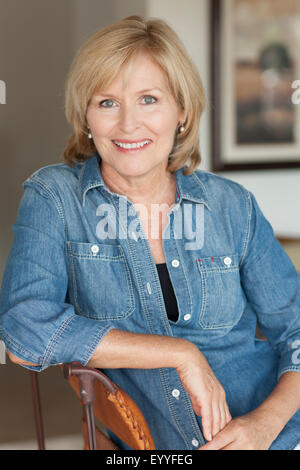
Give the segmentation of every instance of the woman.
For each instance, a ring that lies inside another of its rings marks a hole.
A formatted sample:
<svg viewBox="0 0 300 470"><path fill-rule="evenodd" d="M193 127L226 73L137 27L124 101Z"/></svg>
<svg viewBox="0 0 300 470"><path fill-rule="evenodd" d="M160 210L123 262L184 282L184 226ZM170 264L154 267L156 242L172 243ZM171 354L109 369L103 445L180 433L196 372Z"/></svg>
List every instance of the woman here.
<svg viewBox="0 0 300 470"><path fill-rule="evenodd" d="M105 369L106 374L133 397L143 412L152 432L157 449L292 449L300 439L300 367L296 350L300 335L300 284L297 272L278 242L251 193L233 181L196 169L200 162L198 128L204 105L203 89L197 72L175 33L163 21L129 17L98 32L81 47L71 67L66 86L66 115L74 130L64 153L65 163L41 168L27 179L14 230L14 241L3 279L1 302L1 335L13 362L37 371L59 363L77 361L92 367ZM255 337L256 324L269 340L264 342ZM121 449L129 448L110 433Z"/></svg>

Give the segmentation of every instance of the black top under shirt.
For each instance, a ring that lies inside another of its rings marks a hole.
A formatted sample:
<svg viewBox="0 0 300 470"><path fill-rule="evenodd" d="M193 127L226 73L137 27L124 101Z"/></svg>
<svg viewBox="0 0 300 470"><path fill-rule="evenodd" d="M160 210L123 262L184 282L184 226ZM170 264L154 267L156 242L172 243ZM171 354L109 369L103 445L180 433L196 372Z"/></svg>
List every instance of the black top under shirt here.
<svg viewBox="0 0 300 470"><path fill-rule="evenodd" d="M170 279L166 263L162 263L160 264L156 264L156 266L158 273L162 290L166 310L169 320L176 322L178 319L179 314L178 309L177 302L172 285Z"/></svg>

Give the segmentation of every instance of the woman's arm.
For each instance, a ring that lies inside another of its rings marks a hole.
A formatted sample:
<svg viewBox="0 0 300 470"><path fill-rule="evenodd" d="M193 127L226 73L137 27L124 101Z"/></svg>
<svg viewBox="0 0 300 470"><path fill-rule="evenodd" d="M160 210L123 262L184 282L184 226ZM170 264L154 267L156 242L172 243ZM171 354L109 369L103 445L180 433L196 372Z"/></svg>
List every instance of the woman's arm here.
<svg viewBox="0 0 300 470"><path fill-rule="evenodd" d="M260 330L267 339L278 358L278 382L273 391L264 402L253 411L245 415L235 418L207 445L202 447L203 450L216 449L232 450L239 449L268 449L290 419L300 407L300 367L299 354L297 348L300 343L300 277L288 256L274 235L272 227L262 213L253 194L249 192L249 220L245 246L241 262L240 275L243 288L250 305L257 315L257 322Z"/></svg>
<svg viewBox="0 0 300 470"><path fill-rule="evenodd" d="M127 332L122 330L112 329L106 335L99 344L87 364L88 367L107 369L118 368L150 369L161 368L175 368L184 387L190 396L193 408L196 414L202 417L203 432L206 439L211 440L231 419L223 388L216 378L204 356L193 343L181 338ZM12 354L8 353L12 361L21 365L36 365L21 360Z"/></svg>
<svg viewBox="0 0 300 470"><path fill-rule="evenodd" d="M13 227L14 236L13 243L5 268L0 291L0 336L4 343L10 358L24 367L41 372L49 366L65 362L78 361L85 365L101 340L112 327L109 322L104 324L93 319L77 315L72 304L65 301L69 280L66 259L66 233L64 225L63 210L54 187L48 188L47 183L53 180L52 168L45 168L42 174L46 173L44 182L39 176L33 176L24 183L24 193L19 206L17 219Z"/></svg>
<svg viewBox="0 0 300 470"><path fill-rule="evenodd" d="M184 387L190 396L193 408L196 414L202 417L202 425L205 438L209 440L221 430L232 419L226 401L224 389L218 381L205 358L196 346L191 342L185 339L165 336L134 333L112 329L102 340L96 349L87 366L101 368L122 368L151 369L165 367L175 368Z"/></svg>
<svg viewBox="0 0 300 470"><path fill-rule="evenodd" d="M279 434L285 425L300 408L300 373L298 372L290 371L285 373L281 376L277 385L269 396L254 412L258 415L264 416L269 423L270 427L274 429L275 438ZM300 440L300 433L299 438Z"/></svg>
<svg viewBox="0 0 300 470"><path fill-rule="evenodd" d="M165 336L134 333L112 329L106 335L97 346L91 358L87 363L88 367L107 369L118 368L150 369L161 368L175 368L184 387L190 396L193 408L196 414L202 417L203 432L206 440L210 440L232 419L227 404L224 389L216 378L204 356L193 343L185 339ZM36 365L20 359L8 352L11 361L21 365Z"/></svg>
<svg viewBox="0 0 300 470"><path fill-rule="evenodd" d="M133 333L115 329L112 329L99 344L86 366L94 368L122 368L151 369L163 367L177 367L188 353L195 349L194 345L185 339L155 335ZM38 366L38 364L25 361L16 356L9 351L6 352L13 363L23 365Z"/></svg>
<svg viewBox="0 0 300 470"><path fill-rule="evenodd" d="M90 360L87 364L88 367L101 368L123 368L150 369L164 367L176 367L186 355L195 350L195 346L190 342L184 339L165 336L135 333L114 329L113 328L99 344Z"/></svg>
<svg viewBox="0 0 300 470"><path fill-rule="evenodd" d="M99 344L86 366L94 368L122 368L151 369L163 367L176 367L188 353L195 349L194 345L185 339L155 335L133 333L115 329L112 329ZM25 361L16 356L9 351L6 352L13 363L23 365L38 366L38 364Z"/></svg>

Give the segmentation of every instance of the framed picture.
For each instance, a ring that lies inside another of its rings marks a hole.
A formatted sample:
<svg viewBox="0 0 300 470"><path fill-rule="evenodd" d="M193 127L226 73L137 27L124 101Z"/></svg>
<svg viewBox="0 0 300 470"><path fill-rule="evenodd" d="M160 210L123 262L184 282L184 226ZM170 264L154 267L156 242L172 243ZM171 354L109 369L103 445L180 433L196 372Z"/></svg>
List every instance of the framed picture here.
<svg viewBox="0 0 300 470"><path fill-rule="evenodd" d="M300 167L300 0L211 0L212 88L211 114L212 118L212 158L214 171L222 171Z"/></svg>

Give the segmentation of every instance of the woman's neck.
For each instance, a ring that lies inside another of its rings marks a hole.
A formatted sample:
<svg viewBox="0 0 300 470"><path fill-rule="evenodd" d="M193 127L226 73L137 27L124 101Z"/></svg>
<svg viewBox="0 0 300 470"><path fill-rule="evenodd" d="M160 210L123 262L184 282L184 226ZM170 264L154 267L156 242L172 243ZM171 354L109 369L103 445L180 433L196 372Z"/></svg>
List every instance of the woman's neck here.
<svg viewBox="0 0 300 470"><path fill-rule="evenodd" d="M118 194L125 195L131 202L148 205L156 203L157 204L164 203L173 204L175 196L176 184L176 180L175 175L166 170L162 171L161 168L149 174L133 178L126 178L119 174L108 165L103 165L102 162L101 169L102 177L108 189L113 192Z"/></svg>

